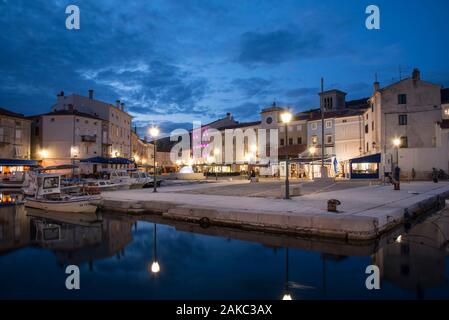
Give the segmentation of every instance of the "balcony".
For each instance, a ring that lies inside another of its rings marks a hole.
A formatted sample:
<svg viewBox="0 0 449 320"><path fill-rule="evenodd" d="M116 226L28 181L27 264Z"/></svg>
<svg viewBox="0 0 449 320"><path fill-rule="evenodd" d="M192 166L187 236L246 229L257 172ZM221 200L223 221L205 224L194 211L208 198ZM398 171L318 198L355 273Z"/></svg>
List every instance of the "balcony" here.
<svg viewBox="0 0 449 320"><path fill-rule="evenodd" d="M97 138L97 136L95 135L82 135L81 137L81 141L84 142L91 143L95 143Z"/></svg>

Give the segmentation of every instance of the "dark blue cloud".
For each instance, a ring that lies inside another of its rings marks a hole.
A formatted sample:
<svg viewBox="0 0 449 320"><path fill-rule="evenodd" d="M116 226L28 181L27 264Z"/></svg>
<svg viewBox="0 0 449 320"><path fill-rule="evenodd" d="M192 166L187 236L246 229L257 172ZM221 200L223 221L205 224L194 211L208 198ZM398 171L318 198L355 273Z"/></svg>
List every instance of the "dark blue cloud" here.
<svg viewBox="0 0 449 320"><path fill-rule="evenodd" d="M247 32L242 35L239 55L237 61L245 65L264 64L276 64L289 61L293 59L304 59L320 52L322 45L322 35L315 32L304 33L298 30L279 30L267 32Z"/></svg>

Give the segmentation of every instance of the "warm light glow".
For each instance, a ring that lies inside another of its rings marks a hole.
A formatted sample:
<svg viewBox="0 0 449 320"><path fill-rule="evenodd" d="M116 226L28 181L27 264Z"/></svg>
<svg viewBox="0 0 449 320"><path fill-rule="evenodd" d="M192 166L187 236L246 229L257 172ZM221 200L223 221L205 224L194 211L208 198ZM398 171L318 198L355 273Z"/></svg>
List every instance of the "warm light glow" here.
<svg viewBox="0 0 449 320"><path fill-rule="evenodd" d="M160 132L159 128L155 127L151 127L149 131L151 136L154 138L158 136Z"/></svg>
<svg viewBox="0 0 449 320"><path fill-rule="evenodd" d="M393 141L393 143L395 147L399 147L401 144L401 140L399 138L395 138Z"/></svg>
<svg viewBox="0 0 449 320"><path fill-rule="evenodd" d="M292 300L292 296L288 293L285 293L282 299L283 300Z"/></svg>
<svg viewBox="0 0 449 320"><path fill-rule="evenodd" d="M245 157L246 162L250 162L251 160L253 155L251 154L247 154Z"/></svg>
<svg viewBox="0 0 449 320"><path fill-rule="evenodd" d="M146 164L147 163L147 159L142 159L142 164Z"/></svg>
<svg viewBox="0 0 449 320"><path fill-rule="evenodd" d="M160 271L160 266L158 262L156 261L154 261L151 266L151 272L155 274L159 273Z"/></svg>
<svg viewBox="0 0 449 320"><path fill-rule="evenodd" d="M309 148L309 152L313 155L314 155L316 151L316 147L313 146Z"/></svg>
<svg viewBox="0 0 449 320"><path fill-rule="evenodd" d="M214 159L214 158L210 156L208 157L207 158L207 162L209 163L213 163Z"/></svg>
<svg viewBox="0 0 449 320"><path fill-rule="evenodd" d="M112 151L112 156L115 157L119 157L120 156L120 152L116 150L114 151Z"/></svg>
<svg viewBox="0 0 449 320"><path fill-rule="evenodd" d="M256 153L258 149L256 145L252 145L250 149L252 151L250 152Z"/></svg>
<svg viewBox="0 0 449 320"><path fill-rule="evenodd" d="M287 111L281 114L281 119L284 124L288 123L290 122L292 118L292 114L289 112Z"/></svg>
<svg viewBox="0 0 449 320"><path fill-rule="evenodd" d="M217 148L215 148L214 151L214 155L216 155L220 154L220 150Z"/></svg>
<svg viewBox="0 0 449 320"><path fill-rule="evenodd" d="M176 165L180 166L182 164L181 160L176 160Z"/></svg>
<svg viewBox="0 0 449 320"><path fill-rule="evenodd" d="M47 158L48 156L48 151L43 149L39 151L39 155L43 158Z"/></svg>
<svg viewBox="0 0 449 320"><path fill-rule="evenodd" d="M134 158L135 162L139 162L140 161L140 157L137 155L135 155Z"/></svg>
<svg viewBox="0 0 449 320"><path fill-rule="evenodd" d="M194 160L191 158L189 158L188 163L189 166L192 166L194 164Z"/></svg>
<svg viewBox="0 0 449 320"><path fill-rule="evenodd" d="M400 234L396 239L395 241L398 243L401 243L402 241L402 237Z"/></svg>

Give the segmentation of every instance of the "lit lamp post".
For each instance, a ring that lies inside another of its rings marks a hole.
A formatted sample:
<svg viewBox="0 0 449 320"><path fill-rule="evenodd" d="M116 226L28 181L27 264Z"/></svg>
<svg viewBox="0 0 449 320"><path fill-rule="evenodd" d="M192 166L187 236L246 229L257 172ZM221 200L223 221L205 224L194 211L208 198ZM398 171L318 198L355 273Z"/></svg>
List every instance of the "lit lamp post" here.
<svg viewBox="0 0 449 320"><path fill-rule="evenodd" d="M281 114L281 120L284 124L285 132L285 140L286 160L286 169L285 190L285 199L290 199L289 190L289 174L288 165L289 167L288 160L288 124L291 120L292 118L292 114L287 111Z"/></svg>
<svg viewBox="0 0 449 320"><path fill-rule="evenodd" d="M314 168L313 164L314 160L314 156L316 151L316 147L313 146L309 148L309 151L312 156L312 162L311 169L312 173L311 177L312 175L312 181L314 178Z"/></svg>
<svg viewBox="0 0 449 320"><path fill-rule="evenodd" d="M393 141L393 144L396 150L396 166L399 167L399 159L398 150L401 144L401 142L399 138L395 138Z"/></svg>
<svg viewBox="0 0 449 320"><path fill-rule="evenodd" d="M217 148L215 148L213 154L214 152L214 163L217 164L219 161L218 162L217 158L220 153L220 150ZM217 167L215 164L214 168L215 172L216 180L218 180L218 172Z"/></svg>
<svg viewBox="0 0 449 320"><path fill-rule="evenodd" d="M155 275L159 273L160 271L160 266L158 260L157 255L156 238L157 226L158 225L154 224L153 244L153 260L149 268L152 274L153 273Z"/></svg>
<svg viewBox="0 0 449 320"><path fill-rule="evenodd" d="M157 192L156 170L156 163L157 145L157 138L160 132L159 128L155 127L151 127L153 128L150 128L150 134L153 139L154 149L154 163L153 161L154 167L154 172L153 177L154 175L154 182L153 180L154 185L153 192Z"/></svg>

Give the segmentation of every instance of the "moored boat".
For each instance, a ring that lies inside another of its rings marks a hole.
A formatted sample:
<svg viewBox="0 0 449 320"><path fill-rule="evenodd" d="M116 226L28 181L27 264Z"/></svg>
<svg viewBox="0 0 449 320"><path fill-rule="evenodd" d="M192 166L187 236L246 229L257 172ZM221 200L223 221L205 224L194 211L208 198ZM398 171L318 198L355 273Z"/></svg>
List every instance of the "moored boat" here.
<svg viewBox="0 0 449 320"><path fill-rule="evenodd" d="M96 211L102 200L101 195L78 195L62 194L60 187L60 174L38 174L33 175L33 183L35 187L35 195L26 197L25 200L25 206L48 211L66 212L83 213L93 213Z"/></svg>

